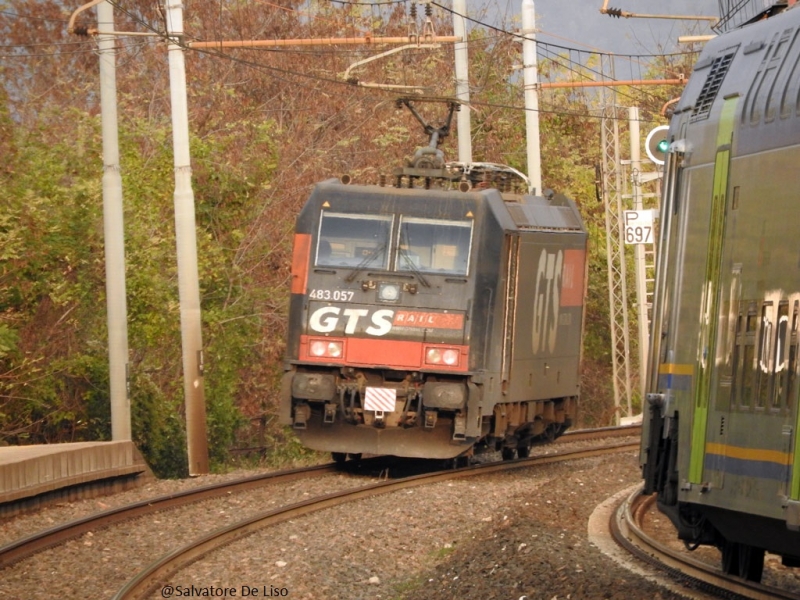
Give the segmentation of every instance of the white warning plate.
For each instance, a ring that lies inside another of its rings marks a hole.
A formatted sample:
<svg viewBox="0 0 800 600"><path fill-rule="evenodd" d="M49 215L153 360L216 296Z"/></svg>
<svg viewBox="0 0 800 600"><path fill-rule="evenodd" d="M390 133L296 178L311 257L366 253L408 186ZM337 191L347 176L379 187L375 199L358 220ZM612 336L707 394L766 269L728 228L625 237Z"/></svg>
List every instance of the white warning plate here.
<svg viewBox="0 0 800 600"><path fill-rule="evenodd" d="M392 412L395 410L396 398L396 389L389 389L373 387L367 387L364 400L364 409L372 411Z"/></svg>

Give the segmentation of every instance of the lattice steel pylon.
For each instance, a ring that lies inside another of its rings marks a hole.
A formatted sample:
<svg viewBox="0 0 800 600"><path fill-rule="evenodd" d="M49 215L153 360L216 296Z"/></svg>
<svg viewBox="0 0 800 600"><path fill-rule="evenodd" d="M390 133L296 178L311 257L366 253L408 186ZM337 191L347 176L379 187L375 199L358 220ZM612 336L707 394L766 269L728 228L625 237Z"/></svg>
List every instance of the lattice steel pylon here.
<svg viewBox="0 0 800 600"><path fill-rule="evenodd" d="M621 404L624 397L628 416L632 416L630 349L625 250L623 239L622 216L622 193L623 185L620 156L619 127L623 112L615 103L616 95L612 89L605 88L601 128L602 163L601 168L602 196L605 210L610 321L611 329L613 384L615 409L615 423L619 424L621 416ZM613 74L613 57L606 57L602 72Z"/></svg>

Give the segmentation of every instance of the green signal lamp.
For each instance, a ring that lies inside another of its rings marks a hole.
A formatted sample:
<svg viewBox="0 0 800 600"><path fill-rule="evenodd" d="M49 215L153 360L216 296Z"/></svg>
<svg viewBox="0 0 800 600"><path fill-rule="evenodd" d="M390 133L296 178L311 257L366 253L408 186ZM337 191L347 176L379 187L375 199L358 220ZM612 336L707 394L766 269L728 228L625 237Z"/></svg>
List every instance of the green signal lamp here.
<svg viewBox="0 0 800 600"><path fill-rule="evenodd" d="M665 165L666 155L669 149L669 141L667 137L669 126L664 125L655 128L650 131L646 139L645 148L648 158L654 163L658 165Z"/></svg>

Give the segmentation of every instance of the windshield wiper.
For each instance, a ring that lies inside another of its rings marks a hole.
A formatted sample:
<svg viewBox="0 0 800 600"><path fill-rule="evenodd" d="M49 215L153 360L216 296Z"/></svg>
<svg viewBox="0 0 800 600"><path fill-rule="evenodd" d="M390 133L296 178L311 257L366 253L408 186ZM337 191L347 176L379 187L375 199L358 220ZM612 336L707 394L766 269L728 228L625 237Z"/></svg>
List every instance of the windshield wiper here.
<svg viewBox="0 0 800 600"><path fill-rule="evenodd" d="M359 273L365 269L375 258L380 253L386 249L386 244L385 242L381 245L376 247L368 254L364 258L345 279L346 282L351 283L355 280Z"/></svg>
<svg viewBox="0 0 800 600"><path fill-rule="evenodd" d="M400 242L398 246L398 257L403 260L409 271L413 273L424 287L429 288L430 285L412 259L412 258L407 249L403 248L403 243L409 248L406 232L401 229Z"/></svg>

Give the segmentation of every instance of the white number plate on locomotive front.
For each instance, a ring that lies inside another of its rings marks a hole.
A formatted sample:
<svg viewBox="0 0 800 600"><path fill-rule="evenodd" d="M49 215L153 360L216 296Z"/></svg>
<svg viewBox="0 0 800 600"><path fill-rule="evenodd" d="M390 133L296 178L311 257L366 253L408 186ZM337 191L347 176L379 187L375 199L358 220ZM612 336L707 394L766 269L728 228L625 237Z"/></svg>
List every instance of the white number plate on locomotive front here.
<svg viewBox="0 0 800 600"><path fill-rule="evenodd" d="M364 400L364 409L372 411L391 412L395 411L396 397L396 390L390 389L371 387L367 387Z"/></svg>

